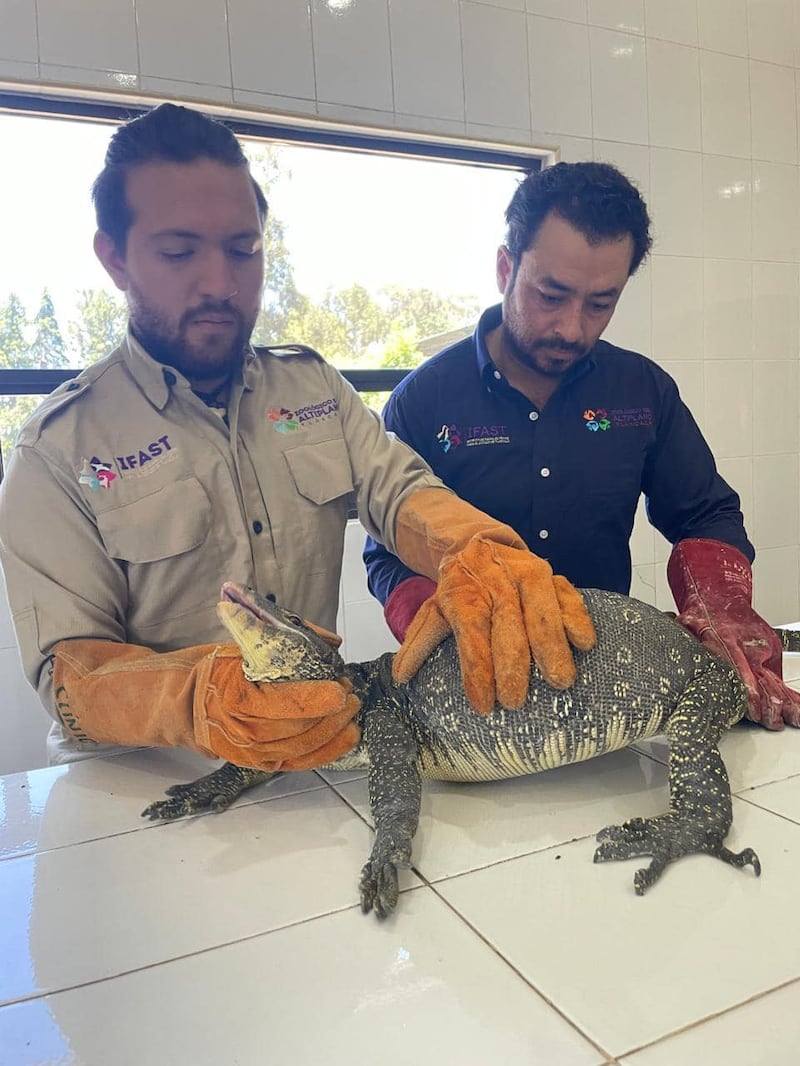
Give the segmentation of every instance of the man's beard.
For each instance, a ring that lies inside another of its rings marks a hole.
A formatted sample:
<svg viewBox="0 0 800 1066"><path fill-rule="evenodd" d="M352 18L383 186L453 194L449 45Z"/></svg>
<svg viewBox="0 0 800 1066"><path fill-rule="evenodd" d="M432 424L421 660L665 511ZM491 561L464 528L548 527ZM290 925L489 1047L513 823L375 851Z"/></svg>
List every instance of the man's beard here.
<svg viewBox="0 0 800 1066"><path fill-rule="evenodd" d="M559 378L589 354L589 350L580 345L566 343L556 337L540 338L529 342L522 338L513 321L509 321L507 315L502 322L502 331L504 346L511 356L521 365L546 377ZM571 358L569 363L561 366L549 364L536 356L539 351L562 352Z"/></svg>
<svg viewBox="0 0 800 1066"><path fill-rule="evenodd" d="M179 371L192 383L216 379L231 372L242 362L255 322L255 317L248 323L239 311L225 301L218 302L208 301L182 315L176 328L171 326L164 315L147 306L140 294L133 290L131 295L131 322L134 335L153 359ZM207 314L221 314L233 319L236 326L229 342L225 344L213 337L206 338L206 342L190 342L188 335L191 324Z"/></svg>

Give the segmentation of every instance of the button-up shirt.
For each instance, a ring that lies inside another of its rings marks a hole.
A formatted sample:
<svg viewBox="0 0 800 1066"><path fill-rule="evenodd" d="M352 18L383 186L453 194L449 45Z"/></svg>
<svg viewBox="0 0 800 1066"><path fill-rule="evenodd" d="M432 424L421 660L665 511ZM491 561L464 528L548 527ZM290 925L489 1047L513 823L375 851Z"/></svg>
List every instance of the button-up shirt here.
<svg viewBox="0 0 800 1066"><path fill-rule="evenodd" d="M362 525L393 548L397 510L417 488L442 486L415 452L386 433L378 416L366 408L353 388L315 352L302 346L251 351L231 389L225 418L202 402L181 374L154 361L131 335L115 352L51 394L22 428L0 492L0 556L25 673L55 718L48 664L53 645L66 638L91 638L138 644L160 652L229 639L215 612L223 580L245 583L331 630L335 625L348 501L354 494Z"/></svg>
<svg viewBox="0 0 800 1066"><path fill-rule="evenodd" d="M639 497L644 493L650 522L672 543L688 537L712 538L734 545L752 561L754 553L745 533L738 496L717 472L713 456L673 379L650 359L599 340L588 356L570 370L542 410L508 384L489 356L484 338L501 323L502 309L499 305L484 312L471 336L426 361L397 385L383 413L387 428L409 443L459 496L513 527L534 551L577 585L629 593L631 578L630 538ZM376 540L368 539L364 554L371 591L383 604L397 584L413 573Z"/></svg>

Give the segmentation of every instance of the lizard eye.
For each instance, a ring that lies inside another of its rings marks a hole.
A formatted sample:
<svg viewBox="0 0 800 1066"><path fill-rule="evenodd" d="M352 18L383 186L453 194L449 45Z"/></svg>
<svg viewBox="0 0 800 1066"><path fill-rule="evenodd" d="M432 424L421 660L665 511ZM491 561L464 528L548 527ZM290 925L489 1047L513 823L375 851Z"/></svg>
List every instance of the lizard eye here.
<svg viewBox="0 0 800 1066"><path fill-rule="evenodd" d="M303 626L303 620L299 616L291 614L287 614L286 618L288 622L296 626L301 627Z"/></svg>

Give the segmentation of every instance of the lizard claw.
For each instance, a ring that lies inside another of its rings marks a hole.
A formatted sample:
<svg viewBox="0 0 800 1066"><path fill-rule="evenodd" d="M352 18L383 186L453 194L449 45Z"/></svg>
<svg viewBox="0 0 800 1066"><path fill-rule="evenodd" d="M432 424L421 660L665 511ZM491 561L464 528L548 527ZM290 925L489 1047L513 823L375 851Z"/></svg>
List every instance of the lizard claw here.
<svg viewBox="0 0 800 1066"><path fill-rule="evenodd" d="M593 861L597 863L646 856L652 856L650 866L638 869L634 877L634 887L637 895L641 895L660 878L667 864L685 855L696 853L712 855L731 865L739 867L751 865L756 876L760 875L762 865L751 847L735 854L723 846L722 837L687 819L668 814L657 818L647 819L635 818L621 825L607 826L596 835L600 845L595 851Z"/></svg>
<svg viewBox="0 0 800 1066"><path fill-rule="evenodd" d="M211 773L192 782L173 785L165 790L170 799L153 802L142 812L141 816L153 821L174 819L189 815L207 812L219 813L227 809L243 792L257 784L278 775L235 766L229 762Z"/></svg>
<svg viewBox="0 0 800 1066"><path fill-rule="evenodd" d="M399 896L398 867L410 867L411 840L397 845L393 840L385 842L377 836L370 858L362 869L359 887L362 912L366 914L373 910L378 918L382 920L387 917L395 910Z"/></svg>

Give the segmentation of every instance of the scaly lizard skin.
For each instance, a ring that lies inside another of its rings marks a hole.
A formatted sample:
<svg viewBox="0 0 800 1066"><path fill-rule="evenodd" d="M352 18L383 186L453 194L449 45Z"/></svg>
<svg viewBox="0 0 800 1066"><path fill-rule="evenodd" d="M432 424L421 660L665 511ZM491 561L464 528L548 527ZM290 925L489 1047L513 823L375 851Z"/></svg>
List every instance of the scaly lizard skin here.
<svg viewBox="0 0 800 1066"><path fill-rule="evenodd" d="M391 676L392 653L366 663L348 664L299 619L250 590L226 583L218 614L243 653L245 676L254 681L302 680L347 675L362 703L358 719L363 735L359 746L327 769L368 768L369 795L376 828L374 847L360 879L362 909L384 917L395 908L398 896L397 867L410 865L412 842L418 824L422 778L461 781L481 781L525 775L585 760L623 748L660 732L670 741L669 772L670 810L660 817L633 820L600 830L594 862L650 856L650 865L635 872L634 887L639 895L656 881L668 863L686 854L704 852L735 866L749 865L760 875L760 861L750 847L735 855L722 844L733 820L730 787L717 744L723 732L742 718L746 709L746 690L735 668L707 650L690 634L652 606L609 591L582 590L597 631L597 644L588 652L575 652L578 678L570 690L551 689L534 667L525 706L513 712L497 707L487 717L474 713L465 697L454 639L446 638L407 685L397 686ZM246 789L274 775L227 764L199 781L169 789L170 800L153 803L142 815L163 820L205 810L223 810Z"/></svg>

